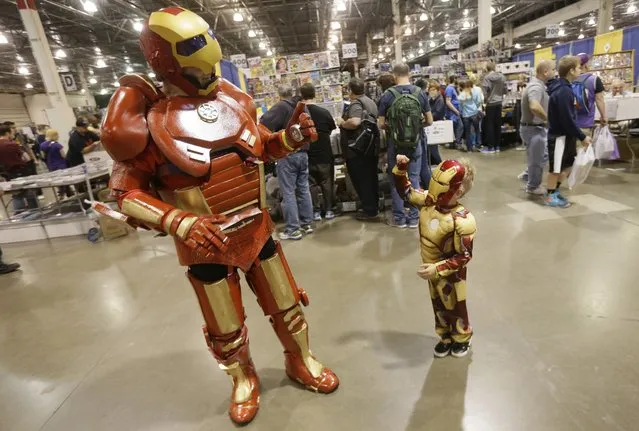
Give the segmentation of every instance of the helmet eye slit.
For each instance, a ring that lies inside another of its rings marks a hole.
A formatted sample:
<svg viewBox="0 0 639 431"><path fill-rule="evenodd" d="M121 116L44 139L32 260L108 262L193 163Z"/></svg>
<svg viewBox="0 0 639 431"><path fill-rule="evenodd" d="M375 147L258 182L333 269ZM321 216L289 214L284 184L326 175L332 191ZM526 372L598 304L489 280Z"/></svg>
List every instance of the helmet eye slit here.
<svg viewBox="0 0 639 431"><path fill-rule="evenodd" d="M176 50L179 55L187 57L195 53L206 46L207 42L205 36L201 34L186 40L178 42L176 45Z"/></svg>

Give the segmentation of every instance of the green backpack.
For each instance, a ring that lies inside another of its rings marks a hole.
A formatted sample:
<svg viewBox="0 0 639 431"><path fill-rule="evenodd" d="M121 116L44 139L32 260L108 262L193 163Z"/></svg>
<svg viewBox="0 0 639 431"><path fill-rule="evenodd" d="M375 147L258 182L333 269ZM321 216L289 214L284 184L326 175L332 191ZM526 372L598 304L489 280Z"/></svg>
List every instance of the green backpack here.
<svg viewBox="0 0 639 431"><path fill-rule="evenodd" d="M421 105L419 98L421 90L418 86L412 93L401 93L392 86L389 90L394 96L394 100L389 109L387 114L388 122L388 127L392 141L396 147L411 150L415 150L419 142L420 135L423 124L423 117Z"/></svg>

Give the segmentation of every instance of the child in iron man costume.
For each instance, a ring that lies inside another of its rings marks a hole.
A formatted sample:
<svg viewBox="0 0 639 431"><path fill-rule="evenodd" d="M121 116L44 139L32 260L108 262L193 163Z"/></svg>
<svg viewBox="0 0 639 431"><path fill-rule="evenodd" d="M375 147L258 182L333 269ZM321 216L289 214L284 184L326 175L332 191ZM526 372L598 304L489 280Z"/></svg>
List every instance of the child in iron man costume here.
<svg viewBox="0 0 639 431"><path fill-rule="evenodd" d="M474 168L468 160L445 160L434 170L427 191L412 189L406 170L410 161L408 157L399 155L393 172L397 191L410 203L420 209L420 221L419 226L422 262L418 275L428 281L434 311L436 332L442 340L435 346L434 353L435 357L446 357L449 353L456 357L463 357L469 352L472 333L466 306L466 266L472 257L472 246L477 224L472 214L457 201L472 188L475 174Z"/></svg>
<svg viewBox="0 0 639 431"><path fill-rule="evenodd" d="M249 423L259 409L259 380L249 352L249 344L237 268L242 270L250 287L284 347L286 375L316 392L329 393L337 389L340 381L331 370L317 361L309 349L308 328L300 303L308 305L307 295L296 283L279 244L272 240L273 225L266 208L263 162L282 158L317 138L316 131L302 104L298 105L286 130L274 133L257 123L255 108L251 97L215 74L215 66L221 59L220 47L207 23L195 13L179 7L171 7L152 13L141 34L140 44L145 57L164 86L162 92L145 78L137 75L124 76L110 103L103 126L102 143L115 161L110 186L121 208L133 224L162 231L174 237L180 264L188 267L187 276L195 291L205 322L203 329L206 342L220 366L232 379L233 386L229 415L237 424Z"/></svg>

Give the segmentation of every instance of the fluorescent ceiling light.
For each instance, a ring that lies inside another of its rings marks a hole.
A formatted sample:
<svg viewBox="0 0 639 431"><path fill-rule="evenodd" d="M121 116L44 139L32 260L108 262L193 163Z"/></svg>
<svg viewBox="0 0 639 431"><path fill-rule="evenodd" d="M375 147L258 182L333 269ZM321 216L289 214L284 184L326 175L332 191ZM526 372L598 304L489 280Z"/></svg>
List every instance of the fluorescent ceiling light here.
<svg viewBox="0 0 639 431"><path fill-rule="evenodd" d="M330 39L332 43L338 43L339 39L337 35L335 34L331 34Z"/></svg>
<svg viewBox="0 0 639 431"><path fill-rule="evenodd" d="M337 11L343 12L341 11L346 11L347 10L345 1L341 0L340 0L336 2L335 6Z"/></svg>
<svg viewBox="0 0 639 431"><path fill-rule="evenodd" d="M79 91L83 94L86 93L86 89L83 88Z"/></svg>
<svg viewBox="0 0 639 431"><path fill-rule="evenodd" d="M431 41L429 45L431 48L434 48L436 45L435 41Z"/></svg>
<svg viewBox="0 0 639 431"><path fill-rule="evenodd" d="M0 44L8 44L8 40L6 36L2 33L0 33Z"/></svg>
<svg viewBox="0 0 639 431"><path fill-rule="evenodd" d="M614 25L610 25L609 30L612 31L615 29Z"/></svg>
<svg viewBox="0 0 639 431"><path fill-rule="evenodd" d="M113 86L117 88L120 87L120 83L117 81L116 80L113 84Z"/></svg>
<svg viewBox="0 0 639 431"><path fill-rule="evenodd" d="M16 59L20 62L23 62L24 60L22 56L20 55L16 55Z"/></svg>
<svg viewBox="0 0 639 431"><path fill-rule="evenodd" d="M564 34L566 34L564 29L560 29L558 33L559 36L562 37L566 35Z"/></svg>
<svg viewBox="0 0 639 431"><path fill-rule="evenodd" d="M384 55L380 53L378 56L378 60L379 58L380 60L384 58Z"/></svg>
<svg viewBox="0 0 639 431"><path fill-rule="evenodd" d="M556 43L555 41L555 45L559 45L561 43L557 41Z"/></svg>
<svg viewBox="0 0 639 431"><path fill-rule="evenodd" d="M327 49L333 51L331 50L335 50L335 45L331 42L330 41L327 45Z"/></svg>
<svg viewBox="0 0 639 431"><path fill-rule="evenodd" d="M140 32L142 31L144 26L142 22L140 21L134 21L133 25L133 29L138 32Z"/></svg>
<svg viewBox="0 0 639 431"><path fill-rule="evenodd" d="M595 25L596 23L596 22L593 16L590 16L589 21L588 19L588 24L591 25Z"/></svg>
<svg viewBox="0 0 639 431"><path fill-rule="evenodd" d="M406 57L403 57L402 60L404 62L408 61L407 60Z"/></svg>
<svg viewBox="0 0 639 431"><path fill-rule="evenodd" d="M410 36L412 35L412 31L410 27L407 27L404 34L406 36Z"/></svg>
<svg viewBox="0 0 639 431"><path fill-rule="evenodd" d="M18 69L18 73L22 75L29 75L29 71L27 67L23 66L20 66Z"/></svg>
<svg viewBox="0 0 639 431"><path fill-rule="evenodd" d="M332 21L331 24L331 29L333 30L337 30L341 29L341 25L340 23L336 21Z"/></svg>
<svg viewBox="0 0 639 431"><path fill-rule="evenodd" d="M268 51L267 49L266 55L268 56L272 56L273 54L272 50L270 48Z"/></svg>
<svg viewBox="0 0 639 431"><path fill-rule="evenodd" d="M496 9L495 8L491 6L490 11L491 14L495 14L496 13Z"/></svg>
<svg viewBox="0 0 639 431"><path fill-rule="evenodd" d="M408 55L408 59L411 60L416 56L412 53L409 53Z"/></svg>
<svg viewBox="0 0 639 431"><path fill-rule="evenodd" d="M252 28L250 31L249 29L248 35L251 39L252 38L256 37L257 34L256 33Z"/></svg>
<svg viewBox="0 0 639 431"><path fill-rule="evenodd" d="M127 73L132 73L133 71L133 69L131 65L127 65L126 70Z"/></svg>
<svg viewBox="0 0 639 431"><path fill-rule="evenodd" d="M90 84L97 84L97 82L98 82L96 78L90 78L89 81Z"/></svg>
<svg viewBox="0 0 639 431"><path fill-rule="evenodd" d="M264 41L260 41L258 47L259 45L259 48L263 50L266 49L266 43Z"/></svg>
<svg viewBox="0 0 639 431"><path fill-rule="evenodd" d="M32 89L34 88L32 84L31 83L27 83L25 86L26 89Z"/></svg>
<svg viewBox="0 0 639 431"><path fill-rule="evenodd" d="M237 22L241 22L244 21L244 17L243 16L240 12L235 12L233 15L233 21Z"/></svg>
<svg viewBox="0 0 639 431"><path fill-rule="evenodd" d="M59 59L66 58L67 56L66 52L64 50L60 49L57 49L55 53L55 57Z"/></svg>
<svg viewBox="0 0 639 431"><path fill-rule="evenodd" d="M466 29L470 28L471 25L470 25L469 21L464 21L463 24L463 28Z"/></svg>
<svg viewBox="0 0 639 431"><path fill-rule="evenodd" d="M96 4L92 1L90 0L86 0L82 2L84 10L89 13L93 13L97 12L98 9Z"/></svg>
<svg viewBox="0 0 639 431"><path fill-rule="evenodd" d="M584 37L585 37L583 33L581 33L578 35L578 39L584 39Z"/></svg>
<svg viewBox="0 0 639 431"><path fill-rule="evenodd" d="M89 69L89 73L90 75L94 75L94 71L91 69Z"/></svg>
<svg viewBox="0 0 639 431"><path fill-rule="evenodd" d="M514 47L516 48L514 49L521 49L521 45L522 44L516 43Z"/></svg>
<svg viewBox="0 0 639 431"><path fill-rule="evenodd" d="M420 14L419 20L422 21L427 21L428 19L428 15L425 13L421 13L423 14Z"/></svg>
<svg viewBox="0 0 639 431"><path fill-rule="evenodd" d="M542 47L542 45L541 44L537 44L536 47L538 49Z"/></svg>
<svg viewBox="0 0 639 431"><path fill-rule="evenodd" d="M435 33L431 31L430 33L430 37L433 38L435 35Z"/></svg>
<svg viewBox="0 0 639 431"><path fill-rule="evenodd" d="M390 53L391 51L390 47L386 47L384 51L387 53Z"/></svg>
<svg viewBox="0 0 639 431"><path fill-rule="evenodd" d="M107 90L105 89L101 89L100 93L101 95L105 95L107 94Z"/></svg>
<svg viewBox="0 0 639 431"><path fill-rule="evenodd" d="M467 15L468 17L469 11L468 9L464 9L463 14L466 18Z"/></svg>
<svg viewBox="0 0 639 431"><path fill-rule="evenodd" d="M418 52L420 54L418 55L423 55L424 53L424 49L422 48L420 48Z"/></svg>
<svg viewBox="0 0 639 431"><path fill-rule="evenodd" d="M157 75L153 72L149 72L151 73L148 73L148 77L153 78L157 77L155 76Z"/></svg>
<svg viewBox="0 0 639 431"><path fill-rule="evenodd" d="M98 59L96 62L96 67L101 68L107 67L106 62L102 59Z"/></svg>
<svg viewBox="0 0 639 431"><path fill-rule="evenodd" d="M100 55L102 53L101 48L97 47L95 47L94 50L96 54Z"/></svg>

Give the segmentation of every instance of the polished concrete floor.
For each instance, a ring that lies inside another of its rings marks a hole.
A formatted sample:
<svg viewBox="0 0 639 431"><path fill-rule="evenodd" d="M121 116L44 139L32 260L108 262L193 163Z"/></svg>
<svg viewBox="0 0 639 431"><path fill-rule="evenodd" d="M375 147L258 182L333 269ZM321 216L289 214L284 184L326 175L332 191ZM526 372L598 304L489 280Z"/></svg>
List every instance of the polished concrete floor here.
<svg viewBox="0 0 639 431"><path fill-rule="evenodd" d="M280 346L248 289L244 293L254 359L263 381L262 408L250 430L373 430L503 431L639 430L639 296L636 267L639 254L639 176L601 169L593 170L589 182L572 193L576 206L564 211L544 208L526 199L516 178L524 162L522 152L509 151L496 156L472 155L478 168L476 187L464 201L479 221L474 258L469 268L469 308L476 333L471 358L434 360L431 351L436 342L427 286L415 274L418 264L417 233L376 224L362 224L345 217L319 225L316 234L284 247L298 280L312 298L308 312L314 353L340 375L342 384L338 392L325 397L301 390L285 378ZM56 430L233 430L226 414L230 384L206 350L200 331L201 319L195 297L176 261L170 240L145 233L94 245L81 238L7 246L4 255L23 264L23 271L0 277L0 431Z"/></svg>

